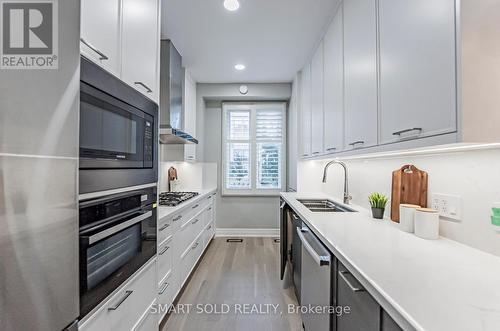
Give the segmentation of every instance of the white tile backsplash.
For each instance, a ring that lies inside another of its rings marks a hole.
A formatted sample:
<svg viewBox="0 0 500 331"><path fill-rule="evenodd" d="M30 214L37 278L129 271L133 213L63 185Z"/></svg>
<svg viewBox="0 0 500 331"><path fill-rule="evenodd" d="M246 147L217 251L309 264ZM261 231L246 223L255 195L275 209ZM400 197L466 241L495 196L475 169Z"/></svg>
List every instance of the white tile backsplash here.
<svg viewBox="0 0 500 331"><path fill-rule="evenodd" d="M179 182L177 191L199 191L204 189L217 187L217 164L213 163L203 163L181 162L161 162L160 164L159 183L160 191L168 191L168 169L172 166L176 168Z"/></svg>
<svg viewBox="0 0 500 331"><path fill-rule="evenodd" d="M500 256L500 233L490 222L491 209L495 201L500 201L500 149L489 150L477 150L452 153L411 156L392 156L384 158L345 160L349 168L349 177L350 191L354 203L369 208L368 195L373 192L379 192L390 196L392 172L406 164L412 164L429 173L429 206L432 193L439 193L460 196L462 204L462 216L460 221L440 218L440 231L441 235L487 252ZM330 159L311 161L300 161L298 167L298 192L323 192L341 199L343 190L343 172L341 168L334 165L329 170L328 182L323 185L322 180L323 167ZM388 209L385 216L390 215Z"/></svg>

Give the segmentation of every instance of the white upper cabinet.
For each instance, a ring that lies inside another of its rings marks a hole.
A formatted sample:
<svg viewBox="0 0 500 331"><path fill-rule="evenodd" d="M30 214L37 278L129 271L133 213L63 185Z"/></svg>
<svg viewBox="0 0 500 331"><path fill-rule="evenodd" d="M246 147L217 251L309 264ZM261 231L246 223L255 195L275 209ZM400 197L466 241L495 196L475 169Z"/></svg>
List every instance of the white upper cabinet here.
<svg viewBox="0 0 500 331"><path fill-rule="evenodd" d="M159 96L158 85L159 85L158 72L159 33L158 26L158 0L123 0L123 23L122 32L123 36L122 47L122 79L142 93L146 95L158 103Z"/></svg>
<svg viewBox="0 0 500 331"><path fill-rule="evenodd" d="M417 138L453 132L457 130L456 119L455 30L455 0L379 0L380 30L380 126L381 143L392 143L400 140Z"/></svg>
<svg viewBox="0 0 500 331"><path fill-rule="evenodd" d="M324 38L324 149L325 153L331 153L343 151L344 146L344 84L344 64L343 41L343 16L342 7L340 7L337 12Z"/></svg>
<svg viewBox="0 0 500 331"><path fill-rule="evenodd" d="M197 91L196 88L196 83L189 73L188 70L184 69L185 74L184 79L183 97L184 117L184 131L189 134L196 138L196 125L197 121L196 112L197 105L196 96ZM188 144L184 146L185 150L185 160L190 162L196 161L196 151L197 145L193 144Z"/></svg>
<svg viewBox="0 0 500 331"><path fill-rule="evenodd" d="M117 77L120 73L120 61L121 33L120 10L121 0L81 0L81 39L80 48L83 55L104 68Z"/></svg>
<svg viewBox="0 0 500 331"><path fill-rule="evenodd" d="M323 145L324 137L324 93L323 88L324 80L323 42L321 42L312 59L311 66L311 85L312 89L311 94L311 135L312 139L311 144L312 156L322 154L324 149Z"/></svg>
<svg viewBox="0 0 500 331"><path fill-rule="evenodd" d="M344 45L345 77L345 144L348 149L376 146L378 142L378 134L377 61L377 31L376 0L350 0L344 2Z"/></svg>
<svg viewBox="0 0 500 331"><path fill-rule="evenodd" d="M309 62L303 69L302 72L301 97L301 107L300 118L301 126L300 124L301 132L301 156L304 157L311 156L311 92L311 66Z"/></svg>

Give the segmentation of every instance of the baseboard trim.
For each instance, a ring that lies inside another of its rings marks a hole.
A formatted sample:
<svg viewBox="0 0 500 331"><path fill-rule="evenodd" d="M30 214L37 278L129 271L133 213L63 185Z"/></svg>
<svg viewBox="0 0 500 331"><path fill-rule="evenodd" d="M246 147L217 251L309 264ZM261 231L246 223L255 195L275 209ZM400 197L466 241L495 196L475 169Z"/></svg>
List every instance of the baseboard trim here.
<svg viewBox="0 0 500 331"><path fill-rule="evenodd" d="M267 229L245 228L217 228L215 236L218 237L279 237L279 229Z"/></svg>

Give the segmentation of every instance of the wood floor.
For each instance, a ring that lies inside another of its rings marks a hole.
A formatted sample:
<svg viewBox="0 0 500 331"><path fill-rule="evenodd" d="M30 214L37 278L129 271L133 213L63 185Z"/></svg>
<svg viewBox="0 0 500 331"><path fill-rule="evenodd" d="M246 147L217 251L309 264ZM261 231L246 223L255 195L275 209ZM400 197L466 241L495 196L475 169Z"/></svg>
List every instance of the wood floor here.
<svg viewBox="0 0 500 331"><path fill-rule="evenodd" d="M212 242L176 306L187 308L191 304L190 313L183 313L179 308L177 312L172 312L161 331L190 331L213 330L244 331L248 330L257 331L297 331L302 330L300 315L288 313L288 305L296 305L297 301L292 287L284 289L279 277L279 243L274 243L273 238L244 238L242 243L228 243L225 238L216 238ZM208 313L214 309L218 309L218 313Z"/></svg>

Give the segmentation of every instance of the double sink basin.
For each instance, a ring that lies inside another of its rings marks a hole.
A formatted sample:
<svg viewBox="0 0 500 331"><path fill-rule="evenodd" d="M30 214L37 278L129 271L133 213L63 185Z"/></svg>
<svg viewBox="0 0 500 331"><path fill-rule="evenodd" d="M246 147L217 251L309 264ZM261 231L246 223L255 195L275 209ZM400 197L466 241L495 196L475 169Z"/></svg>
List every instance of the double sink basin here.
<svg viewBox="0 0 500 331"><path fill-rule="evenodd" d="M297 199L301 203L311 211L314 212L357 212L352 209L329 200L323 199L322 200L316 199Z"/></svg>

